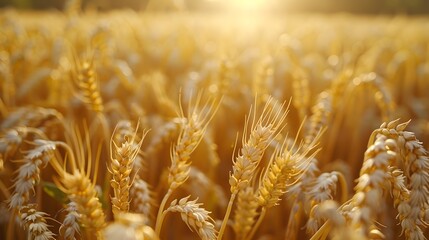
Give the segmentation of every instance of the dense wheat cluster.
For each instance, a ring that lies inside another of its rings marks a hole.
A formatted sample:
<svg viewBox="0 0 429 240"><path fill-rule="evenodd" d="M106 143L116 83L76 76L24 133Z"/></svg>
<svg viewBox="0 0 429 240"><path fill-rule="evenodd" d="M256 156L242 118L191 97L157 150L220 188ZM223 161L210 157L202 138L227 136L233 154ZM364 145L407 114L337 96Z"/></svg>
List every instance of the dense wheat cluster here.
<svg viewBox="0 0 429 240"><path fill-rule="evenodd" d="M123 11L104 13L87 11L83 13L72 7L64 12L20 12L1 10L0 22L0 239L151 239L288 239L425 239L429 234L429 161L427 152L429 136L429 19L422 17L371 17L344 15L299 15L258 18L180 13L164 14Z"/></svg>

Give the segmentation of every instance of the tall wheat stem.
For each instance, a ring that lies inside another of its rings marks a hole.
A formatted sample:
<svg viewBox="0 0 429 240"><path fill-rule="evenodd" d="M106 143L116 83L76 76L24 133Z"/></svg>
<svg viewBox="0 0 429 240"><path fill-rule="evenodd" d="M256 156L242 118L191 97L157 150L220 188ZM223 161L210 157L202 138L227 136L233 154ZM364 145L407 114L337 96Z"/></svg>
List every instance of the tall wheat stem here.
<svg viewBox="0 0 429 240"><path fill-rule="evenodd" d="M232 208L234 201L236 197L237 193L232 193L230 198L226 212L223 220L222 223L221 227L218 234L218 240L221 240L227 224L227 222L229 218Z"/></svg>
<svg viewBox="0 0 429 240"><path fill-rule="evenodd" d="M169 189L165 195L160 205L157 216L156 220L155 231L158 236L160 235L162 225L165 215L166 214L163 214L164 209L167 202L173 191L170 187Z"/></svg>

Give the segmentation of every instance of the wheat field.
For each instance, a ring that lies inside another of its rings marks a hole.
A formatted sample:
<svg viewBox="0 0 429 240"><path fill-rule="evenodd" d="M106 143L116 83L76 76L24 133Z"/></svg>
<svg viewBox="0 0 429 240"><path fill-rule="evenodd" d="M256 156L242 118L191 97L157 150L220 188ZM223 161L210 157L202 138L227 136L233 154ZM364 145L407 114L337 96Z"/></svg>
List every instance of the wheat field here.
<svg viewBox="0 0 429 240"><path fill-rule="evenodd" d="M176 13L141 13L130 11L82 12L70 7L66 12L41 12L0 10L0 239L123 239L261 239L425 239L429 234L429 160L427 154L429 138L429 26L427 17L296 14L263 18Z"/></svg>

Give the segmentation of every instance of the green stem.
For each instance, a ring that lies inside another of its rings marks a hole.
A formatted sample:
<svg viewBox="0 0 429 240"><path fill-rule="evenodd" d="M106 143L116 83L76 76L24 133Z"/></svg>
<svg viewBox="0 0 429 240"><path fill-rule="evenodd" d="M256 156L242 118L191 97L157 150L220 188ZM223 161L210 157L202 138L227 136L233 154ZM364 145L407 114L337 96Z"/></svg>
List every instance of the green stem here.
<svg viewBox="0 0 429 240"><path fill-rule="evenodd" d="M157 216L156 220L155 231L158 236L160 236L161 229L163 221L165 217L165 214L163 214L166 203L171 195L173 191L170 187L169 189L165 195L160 205Z"/></svg>
<svg viewBox="0 0 429 240"><path fill-rule="evenodd" d="M226 212L218 235L217 240L221 240L225 230L229 216L231 212L234 201L236 197L237 193L235 192L236 193L232 193L230 198Z"/></svg>
<svg viewBox="0 0 429 240"><path fill-rule="evenodd" d="M245 239L248 240L252 239L260 225L261 224L263 219L264 219L266 212L266 207L262 207L262 209L257 221L255 225L252 229L250 233Z"/></svg>

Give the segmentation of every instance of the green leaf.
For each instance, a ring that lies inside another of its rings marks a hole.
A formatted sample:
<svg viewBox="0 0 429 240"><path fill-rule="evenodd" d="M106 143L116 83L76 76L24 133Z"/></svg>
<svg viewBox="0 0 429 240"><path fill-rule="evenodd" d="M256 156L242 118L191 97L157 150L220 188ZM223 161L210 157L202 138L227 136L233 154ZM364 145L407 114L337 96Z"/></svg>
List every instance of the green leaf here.
<svg viewBox="0 0 429 240"><path fill-rule="evenodd" d="M66 194L58 188L55 184L51 182L47 182L43 181L42 184L44 192L48 194L51 197L61 203L65 204L69 202L69 200Z"/></svg>

